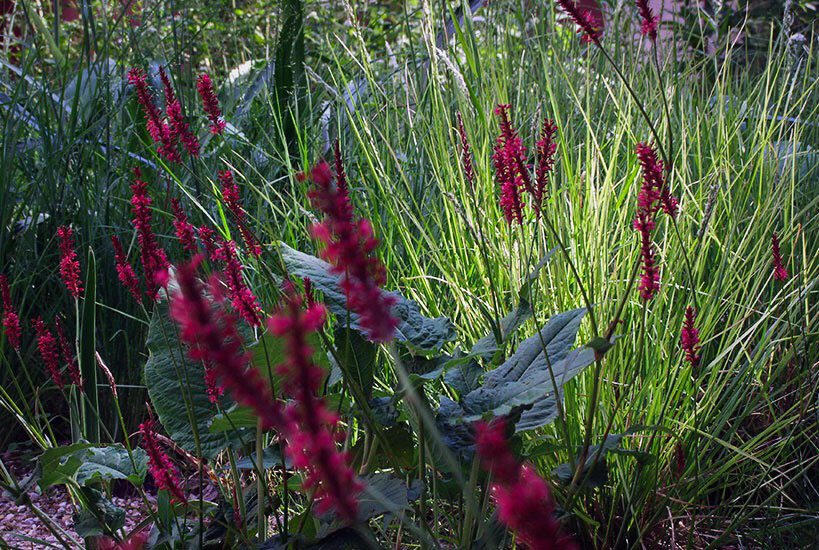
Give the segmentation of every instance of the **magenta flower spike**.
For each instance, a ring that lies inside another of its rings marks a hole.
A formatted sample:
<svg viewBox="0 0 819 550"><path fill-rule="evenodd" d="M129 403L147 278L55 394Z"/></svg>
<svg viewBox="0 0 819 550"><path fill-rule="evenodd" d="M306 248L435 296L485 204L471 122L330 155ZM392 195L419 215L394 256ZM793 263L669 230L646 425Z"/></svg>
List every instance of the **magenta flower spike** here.
<svg viewBox="0 0 819 550"><path fill-rule="evenodd" d="M0 296L2 297L3 313L3 330L10 345L16 350L20 351L21 330L19 317L15 309L13 304L7 279L5 275L0 275Z"/></svg>
<svg viewBox="0 0 819 550"><path fill-rule="evenodd" d="M83 288L80 282L80 265L74 248L73 231L69 226L60 226L57 231L57 235L60 239L59 245L61 254L60 269L60 274L63 281L72 296L76 298L82 294Z"/></svg>
<svg viewBox="0 0 819 550"><path fill-rule="evenodd" d="M777 235L774 231L771 238L772 248L772 256L774 268L774 278L779 281L786 281L789 276L788 272L783 263L780 251L780 243Z"/></svg>

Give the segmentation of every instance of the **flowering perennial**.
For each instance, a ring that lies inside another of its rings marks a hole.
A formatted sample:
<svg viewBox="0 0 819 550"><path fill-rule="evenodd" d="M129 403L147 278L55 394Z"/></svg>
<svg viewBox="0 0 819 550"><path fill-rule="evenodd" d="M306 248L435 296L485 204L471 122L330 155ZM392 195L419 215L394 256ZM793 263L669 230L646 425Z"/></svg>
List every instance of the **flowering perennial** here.
<svg viewBox="0 0 819 550"><path fill-rule="evenodd" d="M83 290L80 281L80 265L74 248L73 231L69 226L60 226L57 231L57 236L61 239L59 244L61 256L60 265L60 275L65 285L73 297L79 297Z"/></svg>
<svg viewBox="0 0 819 550"><path fill-rule="evenodd" d="M20 347L21 331L19 317L12 303L8 282L5 275L0 275L0 297L2 297L3 313L3 331L7 338L9 343L15 350L19 351Z"/></svg>
<svg viewBox="0 0 819 550"><path fill-rule="evenodd" d="M557 2L566 14L575 22L578 27L578 31L581 35L582 40L587 43L593 43L600 46L600 39L602 35L602 26L595 16L591 11L582 9L574 0L557 0Z"/></svg>
<svg viewBox="0 0 819 550"><path fill-rule="evenodd" d="M681 335L681 346L685 354L685 360L693 366L697 366L701 357L696 353L700 350L699 341L699 332L695 325L696 311L691 307L687 307Z"/></svg>
<svg viewBox="0 0 819 550"><path fill-rule="evenodd" d="M133 207L134 220L138 241L140 245L141 259L146 279L146 284L149 290L149 295L153 298L159 286L163 286L167 281L168 276L167 272L169 264L164 250L158 246L152 227L152 216L151 211L152 199L147 193L147 183L139 179L141 175L139 168L134 167L134 183L131 187L132 191L131 203Z"/></svg>
<svg viewBox="0 0 819 550"><path fill-rule="evenodd" d="M262 311L257 298L245 283L242 274L242 268L236 253L236 244L232 241L225 241L219 252L219 256L225 263L224 277L228 288L232 307L251 326L261 326Z"/></svg>
<svg viewBox="0 0 819 550"><path fill-rule="evenodd" d="M658 159L656 150L647 144L639 143L636 150L642 170L642 185L637 198L637 213L633 223L634 229L640 233L641 239L642 272L639 288L642 299L646 301L650 300L659 289L659 271L656 265L656 259L650 234L656 226L655 217L661 207L670 217L675 218L678 210L678 202L670 193L666 185L663 170L663 162Z"/></svg>
<svg viewBox="0 0 819 550"><path fill-rule="evenodd" d="M239 230L248 252L257 257L261 254L261 247L246 224L246 214L240 200L239 190L234 180L231 170L218 171L218 176L222 184L222 189L223 199L228 210L232 213L236 220Z"/></svg>
<svg viewBox="0 0 819 550"><path fill-rule="evenodd" d="M268 429L283 425L281 407L255 368L248 368L250 360L249 355L243 352L241 340L232 317L220 309L213 307L212 301L204 295L203 289L196 279L196 269L201 260L201 256L196 256L193 261L180 267L175 274L179 289L172 299L170 312L172 317L180 326L181 339L190 346L189 357L203 361L208 368L213 370L211 381L218 381L223 389L231 392L236 402L252 409L260 419L264 428Z"/></svg>
<svg viewBox="0 0 819 550"><path fill-rule="evenodd" d="M217 98L214 92L212 83L208 74L203 74L198 77L197 84L198 91L203 101L204 109L210 121L210 129L213 134L221 134L226 126L225 120L221 118L221 112Z"/></svg>
<svg viewBox="0 0 819 550"><path fill-rule="evenodd" d="M68 374L72 384L82 389L83 385L77 362L69 344L66 336L59 316L55 316L54 321L56 333L63 359L67 367Z"/></svg>
<svg viewBox="0 0 819 550"><path fill-rule="evenodd" d="M312 225L311 231L314 237L324 243L325 247L321 254L324 259L333 265L332 271L342 276L341 286L346 295L348 307L360 317L359 323L372 341L387 341L393 338L398 323L392 313L395 297L378 288L386 282L386 270L374 254L378 241L374 236L372 225L367 219L355 219L343 170L337 168L336 184L327 163L321 162L311 169L311 177L315 188L309 192L309 197L314 207L325 214L323 222ZM336 161L337 167L342 166L339 154Z"/></svg>
<svg viewBox="0 0 819 550"><path fill-rule="evenodd" d="M338 451L333 435L338 421L337 415L329 411L317 395L323 383L325 372L312 361L313 351L308 342L309 335L322 327L326 318L326 308L316 302L304 309L302 297L297 294L293 286L288 283L287 294L282 309L269 320L270 332L285 339L287 361L278 366L278 371L284 378L284 390L296 399L284 411L285 426L283 430L288 440L287 451L296 468L307 471L306 488L315 490L318 512L323 513L332 510L350 522L355 522L357 517L357 503L354 497L361 488L347 462L347 456Z"/></svg>
<svg viewBox="0 0 819 550"><path fill-rule="evenodd" d="M207 227L201 225L198 229L200 239L205 249L208 259L218 259L219 255L216 240L216 236L214 231Z"/></svg>
<svg viewBox="0 0 819 550"><path fill-rule="evenodd" d="M783 263L780 251L780 243L777 235L774 231L771 238L772 246L772 254L774 269L774 279L781 281L786 281L789 276L788 272Z"/></svg>
<svg viewBox="0 0 819 550"><path fill-rule="evenodd" d="M554 168L555 156L557 145L555 139L557 131L557 127L553 120L545 118L542 124L541 135L540 139L536 142L537 158L537 162L535 182L533 196L533 207L539 216L540 215L543 201L546 197L548 184L550 175Z"/></svg>
<svg viewBox="0 0 819 550"><path fill-rule="evenodd" d="M149 134L154 142L159 144L158 153L173 162L179 162L181 159L175 145L171 129L163 119L161 112L154 104L152 98L146 75L139 68L131 68L128 73L128 80L135 88L138 101L142 108L147 120L146 124Z"/></svg>
<svg viewBox="0 0 819 550"><path fill-rule="evenodd" d="M569 537L561 533L559 524L554 517L555 507L547 482L538 476L532 464L521 464L510 450L506 437L506 418L500 417L489 423L481 420L475 424L475 440L477 453L484 468L492 474L491 494L496 502L500 521L517 534L518 540L531 550L574 550L576 546Z"/></svg>
<svg viewBox="0 0 819 550"><path fill-rule="evenodd" d="M178 473L168 457L160 448L157 438L153 420L150 419L140 425L139 430L143 439L143 447L148 455L150 472L156 483L159 488L166 490L172 495L175 502L187 503L187 499L181 490L179 484Z"/></svg>
<svg viewBox="0 0 819 550"><path fill-rule="evenodd" d="M41 318L31 319L37 335L38 350L47 370L53 381L60 389L64 389L65 382L59 368L59 356L57 348L57 341L45 325Z"/></svg>
<svg viewBox="0 0 819 550"><path fill-rule="evenodd" d="M502 104L496 107L495 113L500 117L501 135L497 138L493 157L496 171L496 176L500 185L500 203L506 219L511 225L515 220L519 224L523 224L523 210L522 187L532 188L528 178L528 171L524 164L525 148L515 129L511 125L508 113L510 106Z"/></svg>
<svg viewBox="0 0 819 550"><path fill-rule="evenodd" d="M180 141L191 156L199 157L199 144L197 140L191 132L188 124L183 114L181 105L174 92L170 81L162 67L159 67L159 73L164 89L166 109L167 116L170 122L171 138Z"/></svg>
<svg viewBox="0 0 819 550"><path fill-rule="evenodd" d="M179 199L171 198L171 204L174 215L174 219L173 223L176 235L182 243L185 250L194 253L198 250L195 240L195 235L193 226L189 221L180 204Z"/></svg>
<svg viewBox="0 0 819 550"><path fill-rule="evenodd" d="M131 265L128 261L127 257L117 236L111 234L111 240L115 251L116 265L116 270L120 281L125 288L131 293L138 303L142 303L142 297L139 290L139 283Z"/></svg>
<svg viewBox="0 0 819 550"><path fill-rule="evenodd" d="M636 5L638 9L641 21L641 31L643 35L647 35L652 41L656 42L659 19L659 17L655 16L648 0L636 0Z"/></svg>

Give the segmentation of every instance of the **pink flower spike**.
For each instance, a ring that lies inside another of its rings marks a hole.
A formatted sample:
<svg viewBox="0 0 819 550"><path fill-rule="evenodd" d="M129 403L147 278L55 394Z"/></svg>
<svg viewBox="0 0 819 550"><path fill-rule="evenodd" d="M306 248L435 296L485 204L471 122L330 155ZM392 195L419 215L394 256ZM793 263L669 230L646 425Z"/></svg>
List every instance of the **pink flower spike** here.
<svg viewBox="0 0 819 550"><path fill-rule="evenodd" d="M307 471L306 486L314 489L317 502L317 510L320 514L332 509L351 524L357 520L357 502L354 496L362 489L347 461L348 457L337 449L333 434L337 426L337 416L328 410L318 395L326 373L312 361L313 350L308 343L309 335L321 329L326 319L326 310L322 304L313 304L304 310L302 297L297 294L292 284L288 283L286 287L286 298L282 309L268 320L270 331L275 335L285 338L287 360L276 369L284 378L284 389L295 398L285 411L286 428L285 433L289 444L286 450L296 467Z"/></svg>
<svg viewBox="0 0 819 550"><path fill-rule="evenodd" d="M73 297L78 298L83 291L80 281L80 265L74 248L73 231L69 226L60 226L57 231L57 235L60 239L60 251L61 255L60 268L60 275L65 285Z"/></svg>
<svg viewBox="0 0 819 550"><path fill-rule="evenodd" d="M495 112L500 118L501 135L497 138L493 156L496 172L496 177L500 186L500 204L504 212L507 222L511 224L516 221L519 225L523 223L523 211L524 205L520 191L525 188L534 194L534 190L529 179L528 170L524 163L525 149L516 131L511 124L508 113L510 105L501 104L497 106Z"/></svg>
<svg viewBox="0 0 819 550"><path fill-rule="evenodd" d="M593 43L600 47L600 39L602 36L602 23L593 12L587 9L583 9L576 0L557 0L557 2L568 16L574 21L578 28L578 33L582 34L582 40L587 43Z"/></svg>
<svg viewBox="0 0 819 550"><path fill-rule="evenodd" d="M45 325L40 317L32 320L37 334L37 341L39 353L52 380L61 390L65 388L65 382L60 371L59 362L59 356L57 348L57 341Z"/></svg>
<svg viewBox="0 0 819 550"><path fill-rule="evenodd" d="M550 175L554 168L555 158L557 147L555 140L557 128L553 120L548 119L544 119L542 126L541 135L540 139L536 142L537 156L537 165L534 190L533 203L532 205L538 215L540 215L543 202L547 195Z"/></svg>
<svg viewBox="0 0 819 550"><path fill-rule="evenodd" d="M160 449L153 421L149 419L145 423L140 424L139 429L143 439L143 447L148 455L149 463L149 470L157 485L161 489L167 490L173 497L173 501L187 504L187 499L180 489L178 476L178 472L171 462L167 455Z"/></svg>
<svg viewBox="0 0 819 550"><path fill-rule="evenodd" d="M246 213L241 203L239 190L237 185L234 180L231 170L218 171L218 176L222 184L222 193L225 204L234 217L239 229L239 231L248 252L257 258L261 253L261 247L250 230L248 228L246 222Z"/></svg>
<svg viewBox="0 0 819 550"><path fill-rule="evenodd" d="M57 337L64 362L67 366L68 373L72 384L83 390L82 380L75 356L69 344L63 329L61 320L59 316L55 316L54 321Z"/></svg>
<svg viewBox="0 0 819 550"><path fill-rule="evenodd" d="M510 450L506 436L506 419L500 416L489 423L481 420L474 425L476 450L481 463L493 476L491 491L497 506L499 520L517 535L518 540L529 550L576 550L576 546L570 537L561 533L560 526L554 517L555 507L548 484L545 480L538 476L531 464L521 464Z"/></svg>
<svg viewBox="0 0 819 550"><path fill-rule="evenodd" d="M772 254L774 269L774 278L779 281L785 281L789 278L789 274L783 263L780 251L780 243L777 235L774 231L771 238L772 248Z"/></svg>
<svg viewBox="0 0 819 550"><path fill-rule="evenodd" d="M226 241L220 250L220 254L225 264L225 277L231 299L231 304L234 310L251 326L261 326L262 312L258 300L245 283L242 274L243 269L238 259L235 248L236 244L232 241Z"/></svg>
<svg viewBox="0 0 819 550"><path fill-rule="evenodd" d="M368 219L355 219L346 185L335 185L329 166L322 162L311 169L311 178L315 186L308 195L314 208L320 210L325 216L323 221L310 227L313 237L323 242L325 246L321 253L322 257L333 266L331 272L341 275L341 286L346 296L349 309L358 314L360 325L371 341L387 341L393 338L398 322L391 310L396 301L395 297L379 288L386 280L386 270L374 253L379 243ZM343 176L343 169L337 173Z"/></svg>
<svg viewBox="0 0 819 550"><path fill-rule="evenodd" d="M131 265L128 261L127 257L117 236L111 234L111 240L115 251L116 263L116 269L119 279L122 284L132 295L138 303L142 303L142 297L139 290L139 283Z"/></svg>
<svg viewBox="0 0 819 550"><path fill-rule="evenodd" d="M221 118L221 112L217 98L214 92L213 85L208 74L201 74L197 81L197 88L203 102L204 109L210 121L210 129L213 134L222 134L226 126L225 120Z"/></svg>
<svg viewBox="0 0 819 550"><path fill-rule="evenodd" d="M178 199L172 197L171 203L174 214L174 219L173 223L176 235L182 243L185 250L194 254L197 250L193 225L189 222L187 217L182 208Z"/></svg>
<svg viewBox="0 0 819 550"><path fill-rule="evenodd" d="M242 342L233 318L212 303L205 295L202 287L196 279L196 269L202 259L197 255L191 262L180 267L175 275L180 290L172 296L170 313L172 318L180 325L180 335L182 340L189 345L189 357L203 361L208 369L212 369L212 381L231 393L236 402L252 409L261 420L264 429L278 428L284 425L281 408L257 370L249 366L250 356L242 350ZM212 295L220 294L212 291Z"/></svg>
<svg viewBox="0 0 819 550"><path fill-rule="evenodd" d="M180 158L175 146L171 129L163 119L159 110L153 103L146 75L140 69L132 68L128 74L128 81L135 86L138 101L142 107L147 120L146 126L153 141L159 144L158 153L173 162L180 162ZM166 99L170 89L166 87Z"/></svg>
<svg viewBox="0 0 819 550"><path fill-rule="evenodd" d="M134 225L137 231L137 236L140 247L141 259L146 279L149 296L153 299L159 287L167 283L169 263L164 250L158 246L152 227L152 215L151 210L152 200L147 191L147 183L139 179L141 175L139 168L134 167L134 183L131 187L132 191L131 203L133 207Z"/></svg>
<svg viewBox="0 0 819 550"><path fill-rule="evenodd" d="M648 0L636 0L636 4L638 8L641 21L641 31L643 35L647 35L652 41L656 42L659 19L659 17L655 16Z"/></svg>
<svg viewBox="0 0 819 550"><path fill-rule="evenodd" d="M700 349L699 342L699 333L695 325L696 313L693 307L688 307L685 313L685 317L681 334L681 346L685 354L685 360L694 367L698 365L700 357L696 352Z"/></svg>
<svg viewBox="0 0 819 550"><path fill-rule="evenodd" d="M3 329L9 343L15 350L19 351L20 347L21 331L19 317L12 303L8 282L5 275L0 275L0 296L2 297L3 313Z"/></svg>

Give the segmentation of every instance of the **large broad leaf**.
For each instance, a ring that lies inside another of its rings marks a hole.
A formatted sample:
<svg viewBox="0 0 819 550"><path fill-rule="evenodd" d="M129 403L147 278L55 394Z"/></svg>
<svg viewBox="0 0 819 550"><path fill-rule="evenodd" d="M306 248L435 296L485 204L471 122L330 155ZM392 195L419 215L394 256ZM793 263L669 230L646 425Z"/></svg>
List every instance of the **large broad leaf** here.
<svg viewBox="0 0 819 550"><path fill-rule="evenodd" d="M334 338L339 360L343 369L352 379L351 381L358 385L365 397L369 399L372 395L377 349L375 345L365 339L356 331L340 326L335 332Z"/></svg>
<svg viewBox="0 0 819 550"><path fill-rule="evenodd" d="M130 455L127 449L120 444L110 445L111 446L90 448L82 452L81 465L74 475L75 480L82 486L95 480L107 480L122 479L127 480L136 485L141 485L146 475L148 467L146 452L139 448L134 449Z"/></svg>
<svg viewBox="0 0 819 550"><path fill-rule="evenodd" d="M309 278L314 286L324 295L324 302L327 307L337 318L340 323L346 323L349 317L351 328L363 334L357 313L348 311L346 299L340 285L341 277L330 272L331 265L316 257L309 255L291 248L283 243L279 244L280 253L289 273L298 278ZM395 335L396 341L406 344L415 351L420 353L437 351L446 343L453 340L456 335L454 327L447 317L430 318L423 316L417 303L406 299L398 292L388 292L397 300L392 312L399 321Z"/></svg>
<svg viewBox="0 0 819 550"><path fill-rule="evenodd" d="M485 374L483 386L463 396L461 404L465 412L465 421L474 421L488 413L498 417L523 412L516 426L516 432L530 430L546 425L555 419L557 414L557 395L562 399L562 386L594 361L594 350L590 348L572 349L585 309L578 309L554 315L539 332L523 342L512 356L500 366Z"/></svg>
<svg viewBox="0 0 819 550"><path fill-rule="evenodd" d="M197 452L192 424L197 428L201 457L212 459L229 443L240 443L233 432L214 433L209 428L218 411L215 405L210 402L206 389L203 362L190 360L177 338L175 326L168 314L168 300L160 300L156 304L154 313L150 324L147 341L149 357L144 369L145 381L151 401L161 423L172 439L184 449L193 453ZM227 410L233 403L227 395L221 399L222 408Z"/></svg>
<svg viewBox="0 0 819 550"><path fill-rule="evenodd" d="M75 530L82 538L111 534L122 528L125 523L125 510L115 505L99 491L95 489L85 487L81 489L84 502L80 511L73 516Z"/></svg>

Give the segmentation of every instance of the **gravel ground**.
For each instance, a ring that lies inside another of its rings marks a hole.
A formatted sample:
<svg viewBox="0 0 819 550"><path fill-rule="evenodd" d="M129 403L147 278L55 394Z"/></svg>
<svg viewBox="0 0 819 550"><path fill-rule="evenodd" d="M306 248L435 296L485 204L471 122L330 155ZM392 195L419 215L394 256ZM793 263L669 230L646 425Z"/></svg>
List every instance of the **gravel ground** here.
<svg viewBox="0 0 819 550"><path fill-rule="evenodd" d="M37 517L25 506L19 506L7 495L0 493L0 536L10 548L24 550L48 548L51 544L61 548L56 539ZM63 486L50 488L40 495L35 488L28 493L31 500L46 516L65 529L69 535L82 543L81 539L73 528L73 513L76 511L67 492ZM121 497L115 496L111 499L114 504L126 510L125 530L130 533L136 525L146 517L145 504L139 495ZM30 474L17 458L9 453L3 453L0 457L19 482ZM154 505L154 497L149 495L147 500ZM1 542L0 548L9 548ZM26 539L26 537L37 540L34 542Z"/></svg>

